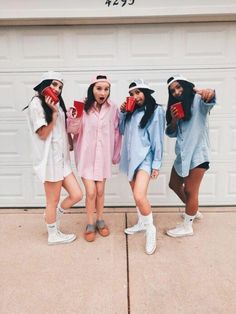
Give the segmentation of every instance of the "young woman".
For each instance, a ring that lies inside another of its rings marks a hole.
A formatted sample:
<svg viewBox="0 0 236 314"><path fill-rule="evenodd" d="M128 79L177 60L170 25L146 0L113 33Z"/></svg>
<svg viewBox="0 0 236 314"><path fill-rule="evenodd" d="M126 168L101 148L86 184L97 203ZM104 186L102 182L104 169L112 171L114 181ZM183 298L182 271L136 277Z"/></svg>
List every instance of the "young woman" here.
<svg viewBox="0 0 236 314"><path fill-rule="evenodd" d="M109 100L111 83L105 75L98 75L92 81L87 92L87 97L85 101L84 111L81 118L75 118L69 113L67 121L68 125L68 132L74 134L74 139L73 137L75 158L78 173L81 177L86 190L86 209L88 222L84 236L87 241L94 241L97 230L101 236L105 237L109 235L109 229L103 219L105 182L111 175L111 165L118 163L120 159L121 137L118 124L118 108ZM94 212L96 209L96 222L94 222Z"/></svg>
<svg viewBox="0 0 236 314"><path fill-rule="evenodd" d="M181 237L193 234L192 224L195 217L200 219L201 215L198 211L198 198L200 185L203 177L207 169L209 169L210 153L208 130L208 120L209 112L215 104L215 92L211 89L198 90L194 88L194 84L189 82L185 77L179 76L169 78L167 82L168 86L169 96L166 118L167 123L166 134L170 137L176 137L176 144L175 148L176 156L170 178L169 186L185 204L185 208L184 223L176 228L167 231L167 234L172 237ZM184 113L184 118L179 119L177 110L172 105L181 101Z"/></svg>
<svg viewBox="0 0 236 314"><path fill-rule="evenodd" d="M155 100L151 95L154 91L141 78L132 82L129 86L129 92L130 96L134 97L136 103L133 113L126 112L126 103L123 103L120 108L120 131L124 136L122 152L121 156L120 169L127 174L132 191L138 214L138 223L124 230L126 234L133 234L140 231L146 231L146 243L145 250L147 254L153 254L156 248L156 228L153 224L153 218L150 204L147 196L148 186L151 178L155 180L158 176L162 161L163 149L163 141L165 125L165 115L162 106L158 105Z"/></svg>
<svg viewBox="0 0 236 314"><path fill-rule="evenodd" d="M41 81L38 85L34 87L36 94L32 99L28 107L28 118L31 137L33 142L34 152L34 168L37 175L44 185L46 200L45 219L47 224L48 236L48 245L64 243L69 243L76 239L75 234L63 234L59 229L59 220L64 211L78 202L82 199L82 193L79 185L72 171L70 161L68 137L66 130L66 109L61 94L63 87L63 79L61 73L49 71L43 74ZM52 91L58 99L57 103L49 96L43 96L43 90L50 85ZM60 196L62 187L70 194L59 205Z"/></svg>

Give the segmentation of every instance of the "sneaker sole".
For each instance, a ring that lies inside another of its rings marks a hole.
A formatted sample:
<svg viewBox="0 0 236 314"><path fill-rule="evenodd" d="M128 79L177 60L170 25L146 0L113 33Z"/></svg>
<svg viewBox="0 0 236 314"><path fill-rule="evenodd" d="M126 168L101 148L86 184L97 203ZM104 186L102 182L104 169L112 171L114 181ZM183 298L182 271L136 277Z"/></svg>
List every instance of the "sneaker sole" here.
<svg viewBox="0 0 236 314"><path fill-rule="evenodd" d="M192 236L194 234L192 233L181 235L172 234L167 231L166 234L171 237L175 238L188 236Z"/></svg>
<svg viewBox="0 0 236 314"><path fill-rule="evenodd" d="M63 244L67 244L73 242L76 238L76 236L72 238L71 239L62 241L54 242L48 242L48 245L54 245Z"/></svg>
<svg viewBox="0 0 236 314"><path fill-rule="evenodd" d="M128 232L126 228L124 231L124 233L128 235L132 235L137 233L147 231L144 229L145 230L134 231L136 232L129 231Z"/></svg>
<svg viewBox="0 0 236 314"><path fill-rule="evenodd" d="M145 251L146 254L148 255L152 255L156 250L156 245L155 248L150 252Z"/></svg>

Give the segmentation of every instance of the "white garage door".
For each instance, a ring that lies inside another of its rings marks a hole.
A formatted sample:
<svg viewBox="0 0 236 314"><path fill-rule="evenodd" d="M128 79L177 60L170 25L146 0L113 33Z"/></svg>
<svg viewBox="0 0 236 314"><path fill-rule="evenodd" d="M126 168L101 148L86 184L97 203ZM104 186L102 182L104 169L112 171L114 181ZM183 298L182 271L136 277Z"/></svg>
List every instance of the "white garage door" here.
<svg viewBox="0 0 236 314"><path fill-rule="evenodd" d="M84 97L91 76L100 72L107 73L113 82L111 97L118 105L127 94L127 86L133 78L144 77L157 92L155 96L158 102L166 104L167 98L166 79L173 74L181 73L189 78L200 87L212 87L216 89L218 104L210 116L210 132L212 147L212 166L205 176L201 189L200 202L205 205L231 205L236 203L236 100L234 96L236 88L236 60L235 56L236 46L236 23L202 23L184 24L98 26L32 27L0 27L0 34L0 121L0 203L0 207L43 206L45 201L42 187L33 174L30 157L31 149L25 116L20 110L28 103L32 95L32 88L45 70L52 69L62 71L65 77L65 86L63 93L67 106L71 106L73 99ZM151 182L149 196L153 205L175 205L180 203L168 186L169 175L174 157L174 142L166 137L164 160L160 176L157 182ZM134 205L126 178L118 172L118 168L114 168L113 176L107 184L106 195L106 205Z"/></svg>

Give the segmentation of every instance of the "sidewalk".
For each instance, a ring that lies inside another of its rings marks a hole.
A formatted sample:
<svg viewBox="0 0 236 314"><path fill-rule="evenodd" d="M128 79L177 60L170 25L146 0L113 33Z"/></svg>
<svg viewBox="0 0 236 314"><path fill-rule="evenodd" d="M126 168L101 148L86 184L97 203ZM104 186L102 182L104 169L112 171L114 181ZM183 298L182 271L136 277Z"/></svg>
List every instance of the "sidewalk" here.
<svg viewBox="0 0 236 314"><path fill-rule="evenodd" d="M124 226L133 224L136 220L135 209L122 208L106 209L105 219L111 230L111 234L107 239L97 235L95 243L88 243L82 238L87 218L82 209L75 209L62 217L62 231L77 233L77 240L70 244L54 246L47 246L47 235L42 215L42 209L34 209L26 211L18 209L0 209L0 314L7 314L122 314L203 314L207 313L232 314L236 312L236 208L232 207L218 208L201 208L204 215L204 220L194 222L195 236L175 239L165 236L165 230L181 221L178 208L158 208L154 210L155 223L158 229L158 238L157 251L151 257L144 253L145 238L143 233L126 237L123 232Z"/></svg>

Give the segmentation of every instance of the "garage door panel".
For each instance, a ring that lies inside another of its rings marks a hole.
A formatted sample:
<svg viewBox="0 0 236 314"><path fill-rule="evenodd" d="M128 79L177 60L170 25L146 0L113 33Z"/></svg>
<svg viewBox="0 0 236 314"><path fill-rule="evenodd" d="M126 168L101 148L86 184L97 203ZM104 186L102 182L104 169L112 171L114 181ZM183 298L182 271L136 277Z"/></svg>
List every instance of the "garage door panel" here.
<svg viewBox="0 0 236 314"><path fill-rule="evenodd" d="M45 194L43 186L39 181L35 174L31 169L32 182L31 195L31 200L32 204L36 204L36 205L40 206L40 204L44 204L45 202Z"/></svg>
<svg viewBox="0 0 236 314"><path fill-rule="evenodd" d="M135 61L139 59L145 58L145 64L147 57L152 58L170 58L172 54L172 32L168 28L160 26L161 27L149 27L145 26L142 30L135 28L130 32L129 48L130 52L129 57ZM149 60L152 61L154 60Z"/></svg>
<svg viewBox="0 0 236 314"><path fill-rule="evenodd" d="M228 204L234 205L236 204L235 200L236 190L236 169L235 162L217 162L213 164L212 165L212 170L216 175L215 184L217 188L214 197L209 204L215 204L219 205Z"/></svg>
<svg viewBox="0 0 236 314"><path fill-rule="evenodd" d="M0 180L1 186L0 195L2 199L11 197L22 200L24 198L23 191L23 180L24 182L23 174L21 173L14 173L14 174L7 172L3 172L0 176Z"/></svg>
<svg viewBox="0 0 236 314"><path fill-rule="evenodd" d="M210 165L210 170L207 171L202 182L200 189L200 195L199 200L201 205L229 205L235 204L235 200L236 168L234 164L228 163L212 162Z"/></svg>
<svg viewBox="0 0 236 314"><path fill-rule="evenodd" d="M0 90L1 100L0 113L2 117L3 117L7 115L15 115L16 111L16 96L14 92L15 90L15 80L11 80L10 78L2 77L0 79Z"/></svg>
<svg viewBox="0 0 236 314"><path fill-rule="evenodd" d="M0 66L3 70L3 68L8 68L12 67L12 63L14 62L14 55L12 47L12 43L13 41L11 37L12 33L12 32L9 31L8 28L3 28L3 30L0 30Z"/></svg>
<svg viewBox="0 0 236 314"><path fill-rule="evenodd" d="M227 55L228 49L224 49L228 47L228 34L229 30L227 27L217 26L210 26L206 27L197 25L199 26L192 26L186 29L185 38L185 49L186 57L194 57L199 59L199 56L201 61L207 59L211 58L212 62L221 59L227 59ZM209 43L209 38L210 40L210 46Z"/></svg>
<svg viewBox="0 0 236 314"><path fill-rule="evenodd" d="M41 67L50 68L56 66L62 66L66 62L65 57L64 48L65 50L64 39L64 33L59 31L55 28L50 28L46 31L44 27L41 28L33 29L29 31L22 30L18 36L17 35L16 47L14 48L18 49L17 58L17 67L29 68L43 68Z"/></svg>
<svg viewBox="0 0 236 314"><path fill-rule="evenodd" d="M118 35L114 28L102 28L102 30L95 33L93 28L90 30L81 30L76 32L74 38L75 38L74 43L75 43L74 47L75 49L76 63L83 65L84 63L92 65L97 63L98 61L103 62L110 64L114 64L117 60L118 44L119 44L118 39ZM105 43L109 43L108 45Z"/></svg>
<svg viewBox="0 0 236 314"><path fill-rule="evenodd" d="M201 25L197 24L193 24L189 27L181 26L184 30L183 31L183 47L179 50L180 52L179 58L182 56L183 63L187 65L192 64L195 66L207 67L215 65L219 67L227 65L230 66L233 62L235 65L235 61L230 53L231 45L230 28L228 24L221 23L221 24L214 23L212 24L203 24ZM235 31L235 24L234 26L234 33Z"/></svg>
<svg viewBox="0 0 236 314"><path fill-rule="evenodd" d="M58 32L52 32L48 34L31 32L28 34L22 34L19 58L24 62L39 62L47 60L51 61L55 63L61 60L64 61L61 46L62 48L62 38Z"/></svg>
<svg viewBox="0 0 236 314"><path fill-rule="evenodd" d="M200 204L214 203L217 190L217 172L211 169L211 171L207 171L205 175L200 187L200 196L199 198Z"/></svg>
<svg viewBox="0 0 236 314"><path fill-rule="evenodd" d="M7 166L0 166L0 187L1 185L0 194L0 207L14 207L23 206L26 204L30 204L30 193L31 191L30 186L31 178L29 174L30 170L26 167L12 166L5 167Z"/></svg>
<svg viewBox="0 0 236 314"><path fill-rule="evenodd" d="M29 163L29 156L31 156L31 148L29 144L29 140L28 131L27 125L24 123L20 124L15 122L2 122L0 128L0 140L1 144L0 149L0 163L3 164L5 163L6 165L11 164Z"/></svg>
<svg viewBox="0 0 236 314"><path fill-rule="evenodd" d="M235 125L236 115L232 117L225 117L223 120L219 118L212 119L210 122L210 130L209 130L211 145L211 153L213 161L222 161L220 160L228 161L232 161L236 160L236 127ZM221 122L224 121L224 123Z"/></svg>
<svg viewBox="0 0 236 314"><path fill-rule="evenodd" d="M236 172L235 170L233 171L231 173L231 170L228 174L228 181L227 179L228 184L226 192L227 194L227 198L229 198L233 200L236 193Z"/></svg>

